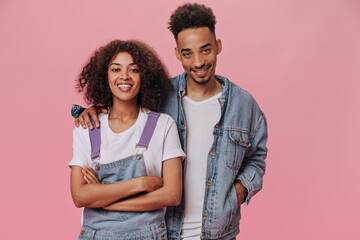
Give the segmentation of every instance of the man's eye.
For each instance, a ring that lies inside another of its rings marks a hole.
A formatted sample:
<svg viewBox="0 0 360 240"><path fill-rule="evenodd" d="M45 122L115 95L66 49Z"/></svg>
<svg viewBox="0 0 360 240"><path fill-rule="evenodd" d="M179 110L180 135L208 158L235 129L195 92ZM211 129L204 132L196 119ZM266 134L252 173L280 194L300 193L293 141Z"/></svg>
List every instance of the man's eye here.
<svg viewBox="0 0 360 240"><path fill-rule="evenodd" d="M190 57L191 55L191 53L183 53L183 56L186 57Z"/></svg>
<svg viewBox="0 0 360 240"><path fill-rule="evenodd" d="M210 53L211 51L211 49L205 49L202 51L206 54Z"/></svg>

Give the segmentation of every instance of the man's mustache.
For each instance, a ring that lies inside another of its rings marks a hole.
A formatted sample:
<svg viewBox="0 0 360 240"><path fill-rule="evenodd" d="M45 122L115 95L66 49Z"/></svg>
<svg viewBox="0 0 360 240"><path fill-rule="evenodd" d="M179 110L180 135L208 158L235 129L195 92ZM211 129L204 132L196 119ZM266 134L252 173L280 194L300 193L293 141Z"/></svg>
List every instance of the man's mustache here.
<svg viewBox="0 0 360 240"><path fill-rule="evenodd" d="M199 70L205 68L207 69L211 67L212 66L209 62L209 64L203 64L202 66L198 67L192 67L191 66L190 71L196 70Z"/></svg>

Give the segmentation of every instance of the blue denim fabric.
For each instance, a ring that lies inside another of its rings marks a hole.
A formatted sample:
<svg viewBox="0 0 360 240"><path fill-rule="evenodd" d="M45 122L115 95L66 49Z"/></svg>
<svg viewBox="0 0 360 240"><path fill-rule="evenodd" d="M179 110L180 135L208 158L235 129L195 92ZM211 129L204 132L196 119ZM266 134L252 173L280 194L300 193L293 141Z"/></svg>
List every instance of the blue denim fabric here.
<svg viewBox="0 0 360 240"><path fill-rule="evenodd" d="M237 206L237 196L234 185L234 180L240 180L249 192L244 203L248 204L250 200L262 187L262 178L265 172L265 160L267 153L266 143L267 139L267 123L264 115L254 99L249 93L232 83L225 77L216 75L216 80L222 84L222 95L219 100L221 108L221 119L213 128L214 141L208 156L205 197L204 202L201 239L233 239L239 232L240 210ZM162 112L169 114L177 124L179 135L183 149L186 149L186 121L182 104L182 98L185 94L186 88L186 72L173 78L172 81L174 88L162 109ZM181 228L184 212L184 196L181 203L178 207L168 207L166 215L168 239L180 239Z"/></svg>
<svg viewBox="0 0 360 240"><path fill-rule="evenodd" d="M140 212L130 211L111 211L100 208L90 208L84 207L84 217L82 230L80 232L79 239L96 239L94 240L107 239L111 240L120 239L153 239L155 240L166 239L166 226L164 217L165 211L163 208L151 211ZM133 178L147 175L143 154L139 160L135 155L117 161L106 164L99 164L94 168L102 184L106 184L128 180Z"/></svg>
<svg viewBox="0 0 360 240"><path fill-rule="evenodd" d="M77 118L78 118L81 113L86 109L81 106L74 104L72 104L71 111L71 113L72 117Z"/></svg>
<svg viewBox="0 0 360 240"><path fill-rule="evenodd" d="M206 186L204 202L202 232L201 239L234 239L239 232L240 210L237 206L237 197L234 185L234 180L240 180L249 192L244 203L249 204L250 199L262 188L262 179L265 172L265 159L267 155L266 143L267 139L267 125L265 116L254 99L249 93L232 83L226 78L216 74L216 78L222 85L222 95L219 100L221 108L221 119L213 128L214 141L208 156L208 164L206 180ZM186 131L186 122L182 102L182 98L186 92L185 72L171 79L174 87L161 111L170 115L177 124L182 148L185 149ZM181 226L184 215L184 193L181 203L178 207L167 207L166 216L168 239L180 239Z"/></svg>

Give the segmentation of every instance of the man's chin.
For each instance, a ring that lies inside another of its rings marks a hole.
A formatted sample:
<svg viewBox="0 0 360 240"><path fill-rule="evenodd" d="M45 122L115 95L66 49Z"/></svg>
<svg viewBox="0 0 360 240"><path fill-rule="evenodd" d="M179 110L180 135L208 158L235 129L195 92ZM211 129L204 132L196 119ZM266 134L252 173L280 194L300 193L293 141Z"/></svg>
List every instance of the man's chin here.
<svg viewBox="0 0 360 240"><path fill-rule="evenodd" d="M203 78L195 79L197 78L192 77L193 81L198 84L200 85L204 85L208 83L209 82L211 77Z"/></svg>

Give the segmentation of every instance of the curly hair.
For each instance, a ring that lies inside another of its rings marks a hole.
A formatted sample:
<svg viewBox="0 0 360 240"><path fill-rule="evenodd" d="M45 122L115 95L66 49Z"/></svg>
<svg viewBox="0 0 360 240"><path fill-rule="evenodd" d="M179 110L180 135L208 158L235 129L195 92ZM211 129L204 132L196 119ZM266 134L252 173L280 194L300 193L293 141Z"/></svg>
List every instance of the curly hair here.
<svg viewBox="0 0 360 240"><path fill-rule="evenodd" d="M140 90L137 96L137 104L142 107L146 108L153 111L159 111L160 107L167 96L168 91L172 87L168 73L165 67L153 49L144 43L134 40L125 41L119 40L115 40L101 47L94 52L88 62L83 68L81 73L76 81L77 83L77 90L84 93L84 97L86 102L96 107L107 108L113 104L112 95L108 81L108 68L111 61L118 53L123 52L129 53L137 64L138 65L141 79L141 85Z"/></svg>
<svg viewBox="0 0 360 240"><path fill-rule="evenodd" d="M171 15L168 24L169 24L168 28L173 34L175 39L177 39L178 34L182 31L186 29L193 29L201 27L208 27L213 34L215 34L215 29L216 19L211 8L209 8L204 5L195 3L191 4L192 3L188 3L178 7Z"/></svg>

